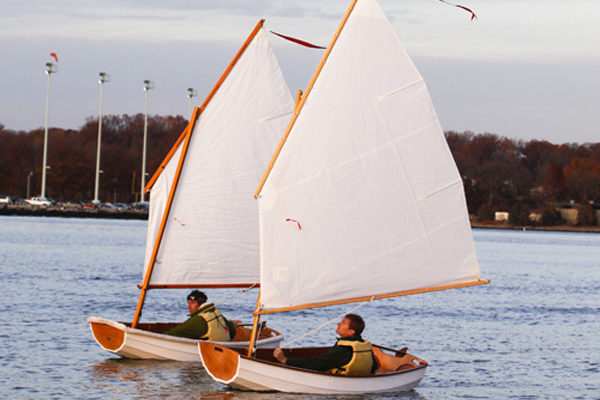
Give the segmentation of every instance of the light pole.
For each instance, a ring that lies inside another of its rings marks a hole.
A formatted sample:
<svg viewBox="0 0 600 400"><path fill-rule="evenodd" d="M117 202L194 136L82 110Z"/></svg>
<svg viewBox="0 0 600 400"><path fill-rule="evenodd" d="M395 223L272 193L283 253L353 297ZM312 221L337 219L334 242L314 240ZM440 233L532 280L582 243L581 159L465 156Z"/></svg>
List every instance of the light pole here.
<svg viewBox="0 0 600 400"><path fill-rule="evenodd" d="M142 164L141 179L140 202L144 202L145 174L146 176L146 158L147 136L147 128L148 106L148 93L150 89L154 88L154 83L149 80L143 80L143 88L145 92L145 103L144 126L143 145Z"/></svg>
<svg viewBox="0 0 600 400"><path fill-rule="evenodd" d="M197 94L196 90L193 88L188 88L187 91L187 96L189 100L189 120L191 120L192 115L193 111L192 98L196 96Z"/></svg>
<svg viewBox="0 0 600 400"><path fill-rule="evenodd" d="M45 198L46 180L46 176L47 164L47 150L48 128L48 124L50 84L50 77L52 73L56 73L58 69L56 65L50 62L45 64L46 68L45 72L47 75L47 94L46 98L45 121L44 141L43 154L42 181L41 192L40 196Z"/></svg>
<svg viewBox="0 0 600 400"><path fill-rule="evenodd" d="M93 203L98 204L100 203L98 195L99 189L99 177L101 172L100 169L101 140L102 122L103 98L103 89L104 83L110 81L110 75L104 72L100 72L98 81L100 85L100 102L99 111L98 128L97 151L95 182L94 198Z"/></svg>
<svg viewBox="0 0 600 400"><path fill-rule="evenodd" d="M32 175L33 177L34 172L32 171L30 171L27 177L27 193L26 198L30 199L30 182Z"/></svg>

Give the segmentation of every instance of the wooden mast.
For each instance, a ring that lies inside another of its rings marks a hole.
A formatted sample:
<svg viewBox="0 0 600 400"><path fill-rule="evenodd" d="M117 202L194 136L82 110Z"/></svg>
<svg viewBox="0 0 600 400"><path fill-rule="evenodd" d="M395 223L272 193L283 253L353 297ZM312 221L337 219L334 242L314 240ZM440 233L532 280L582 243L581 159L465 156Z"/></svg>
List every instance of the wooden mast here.
<svg viewBox="0 0 600 400"><path fill-rule="evenodd" d="M273 156L254 194L254 198L258 198L263 187L291 131L306 101L310 94L312 89L340 34L356 4L357 0L352 0L352 2L348 8L331 41L303 95L299 97L300 101L296 106L292 117L274 155Z"/></svg>
<svg viewBox="0 0 600 400"><path fill-rule="evenodd" d="M163 214L157 237L155 241L153 250L141 289L140 295L132 323L131 327L135 328L140 318L147 290L149 290L149 283L166 224L183 165L194 128L197 119L212 99L233 68L241 57L251 42L262 27L265 19L261 19L257 24L240 49L230 63L227 68L209 94L200 108L195 108L191 119L185 134L185 142L166 206ZM179 143L176 144L169 153L171 157ZM177 142L183 140L183 135L181 135ZM157 179L153 176L152 184ZM164 168L161 163L161 167Z"/></svg>
<svg viewBox="0 0 600 400"><path fill-rule="evenodd" d="M247 353L247 357L252 357L254 346L257 339L258 331L258 325L260 318L260 312L259 314L260 306L260 290L257 299L256 306L256 310L253 314L254 317L253 322L252 330Z"/></svg>
<svg viewBox="0 0 600 400"><path fill-rule="evenodd" d="M298 91L296 102L294 109L294 113L278 146L264 174L254 195L254 199L258 197L271 170L287 139L294 124L320 73L340 34L352 11L357 1L353 0L342 19L328 47L312 77L304 93ZM248 357L252 356L254 344L256 339L260 315L264 313L260 311L260 291L259 293L255 312L253 312L254 317L253 326L248 352Z"/></svg>
<svg viewBox="0 0 600 400"><path fill-rule="evenodd" d="M148 286L162 238L176 189L189 145L193 129L188 129L185 139L182 151L166 205L161 221L157 237L154 243L153 251L151 257L141 289L140 295L132 323L131 327L135 328L140 318ZM195 123L199 110L195 107L190 125Z"/></svg>

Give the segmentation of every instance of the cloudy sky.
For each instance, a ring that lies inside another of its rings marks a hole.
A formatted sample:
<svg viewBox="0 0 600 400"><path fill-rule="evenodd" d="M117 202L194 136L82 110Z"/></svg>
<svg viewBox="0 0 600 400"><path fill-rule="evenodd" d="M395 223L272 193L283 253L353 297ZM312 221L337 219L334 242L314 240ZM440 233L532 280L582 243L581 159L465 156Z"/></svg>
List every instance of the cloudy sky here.
<svg viewBox="0 0 600 400"><path fill-rule="evenodd" d="M144 110L143 79L151 79L157 86L150 92L149 113L163 115L188 114L187 87L195 87L198 93L193 102L200 104L258 20L266 17L266 28L326 46L350 0L107 0L99 1L77 0L0 0L0 48L3 56L0 65L0 123L9 129L28 130L43 126L46 91L45 63L52 60L48 53L57 52L59 72L52 75L49 125L67 128L79 128L88 118L97 116L99 104L98 71L110 72L112 80L104 87L104 114L135 114ZM516 139L539 139L554 142L600 142L600 0L455 0L477 12L479 19L471 22L468 13L435 0L380 0L381 6L427 82L444 130L488 132ZM271 36L275 51L292 92L305 88L322 54L322 50L311 50Z"/></svg>

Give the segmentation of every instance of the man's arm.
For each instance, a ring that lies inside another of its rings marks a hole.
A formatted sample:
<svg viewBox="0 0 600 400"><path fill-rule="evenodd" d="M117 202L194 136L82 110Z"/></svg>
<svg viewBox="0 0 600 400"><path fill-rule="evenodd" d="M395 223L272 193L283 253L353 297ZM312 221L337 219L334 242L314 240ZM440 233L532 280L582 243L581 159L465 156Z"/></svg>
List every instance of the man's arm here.
<svg viewBox="0 0 600 400"><path fill-rule="evenodd" d="M234 323L230 321L223 317L225 320L229 333L231 339L233 340L236 334L236 327Z"/></svg>
<svg viewBox="0 0 600 400"><path fill-rule="evenodd" d="M334 346L324 354L316 357L304 359L297 359L287 358L285 364L291 366L319 371L325 371L342 366L349 362L352 357L353 352L351 347L345 346Z"/></svg>
<svg viewBox="0 0 600 400"><path fill-rule="evenodd" d="M173 336L189 338L194 339L199 339L206 334L208 329L205 319L197 315L194 315L179 325L175 327L164 333L164 334Z"/></svg>

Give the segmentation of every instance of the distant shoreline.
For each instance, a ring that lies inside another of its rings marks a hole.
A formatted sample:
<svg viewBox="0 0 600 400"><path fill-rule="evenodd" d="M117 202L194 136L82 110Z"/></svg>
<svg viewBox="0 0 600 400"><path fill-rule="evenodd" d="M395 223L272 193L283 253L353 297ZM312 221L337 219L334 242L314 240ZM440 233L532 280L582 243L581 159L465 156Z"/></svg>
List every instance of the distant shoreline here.
<svg viewBox="0 0 600 400"><path fill-rule="evenodd" d="M83 209L62 209L58 207L51 207L47 208L30 206L16 205L0 205L0 215L13 216L42 216L72 218L99 218L148 220L148 212L140 210L123 210ZM582 226L563 225L549 226L521 226L491 222L487 223L473 222L472 220L471 225L473 229L493 229L516 230L550 231L567 232L575 232L600 233L600 227L596 226L590 226L586 227Z"/></svg>
<svg viewBox="0 0 600 400"><path fill-rule="evenodd" d="M0 215L15 216L42 216L53 217L76 218L98 218L121 219L125 219L148 220L148 212L141 210L118 210L98 209L76 208L71 208L63 209L59 207L40 207L25 205L0 205Z"/></svg>
<svg viewBox="0 0 600 400"><path fill-rule="evenodd" d="M494 223L490 223L470 222L473 229L493 229L516 230L548 231L567 232L599 233L600 233L600 227L596 226L583 226L561 225L550 226L516 225Z"/></svg>

